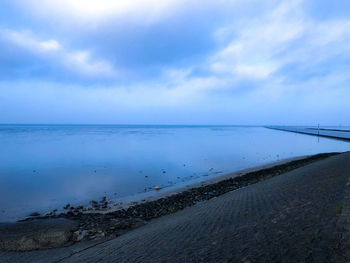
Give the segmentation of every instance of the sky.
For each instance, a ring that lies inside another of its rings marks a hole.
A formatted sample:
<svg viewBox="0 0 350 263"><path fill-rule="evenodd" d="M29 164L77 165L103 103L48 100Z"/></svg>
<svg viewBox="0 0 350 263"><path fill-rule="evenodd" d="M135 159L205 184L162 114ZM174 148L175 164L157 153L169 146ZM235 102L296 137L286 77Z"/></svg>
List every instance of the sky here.
<svg viewBox="0 0 350 263"><path fill-rule="evenodd" d="M268 125L350 125L350 0L290 0L286 1L268 0L132 0L1 0L0 5L0 123L85 124L215 124Z"/></svg>

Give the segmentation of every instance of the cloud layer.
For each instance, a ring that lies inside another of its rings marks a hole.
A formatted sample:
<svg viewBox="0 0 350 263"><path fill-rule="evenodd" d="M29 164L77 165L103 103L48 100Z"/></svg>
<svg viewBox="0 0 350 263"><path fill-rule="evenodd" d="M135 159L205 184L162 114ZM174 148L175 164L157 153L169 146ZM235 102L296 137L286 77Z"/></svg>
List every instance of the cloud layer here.
<svg viewBox="0 0 350 263"><path fill-rule="evenodd" d="M350 15L346 11L347 3L332 4L326 1L253 1L226 0L214 1L178 1L168 0L161 3L151 0L123 1L97 0L79 1L16 0L1 2L0 7L5 12L0 21L0 123L127 123L246 124L307 124L322 123L332 125L350 125L350 121L346 115L350 108L346 98L350 97L348 70L350 55Z"/></svg>

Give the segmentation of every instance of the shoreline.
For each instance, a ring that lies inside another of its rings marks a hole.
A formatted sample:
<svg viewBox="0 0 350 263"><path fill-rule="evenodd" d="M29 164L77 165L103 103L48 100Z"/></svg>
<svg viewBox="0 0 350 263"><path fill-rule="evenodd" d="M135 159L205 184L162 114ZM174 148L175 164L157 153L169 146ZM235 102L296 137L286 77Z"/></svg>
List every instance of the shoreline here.
<svg viewBox="0 0 350 263"><path fill-rule="evenodd" d="M286 164L293 161L297 161L309 158L315 155L305 155L301 156L293 157L276 161L269 163L242 169L235 171L215 176L216 177L206 179L199 182L195 182L188 185L182 186L178 188L154 195L148 197L141 200L137 200L130 203L140 203L144 200L144 202L156 201L162 198L166 198L173 195L181 193L188 190L192 188L198 188L218 183L218 182L229 179L232 179L239 176L243 176L248 173L255 172L266 169L272 168L276 166ZM127 209L135 204L126 203L120 208ZM120 209L111 209L104 212L112 212ZM320 154L315 154L318 155Z"/></svg>
<svg viewBox="0 0 350 263"><path fill-rule="evenodd" d="M139 197L127 200L128 198L120 200L110 199L104 196L98 199L87 201L79 204L71 205L69 202L60 209L54 209L50 211L41 213L34 211L31 213L34 215L29 215L16 220L0 222L1 224L27 221L35 219L41 219L49 217L56 217L62 214L66 214L72 210L76 213L81 212L85 214L92 213L99 213L104 214L128 208L136 205L159 200L157 199L166 198L172 195L181 193L190 189L201 187L219 182L228 179L243 175L247 173L253 172L283 164L293 161L301 160L312 156L314 155L303 155L301 156L287 158L264 164L229 172L218 174L214 177L204 178L200 181L196 181L188 184L177 187L171 187L169 190L168 187L162 187L158 190L153 190L151 195L144 196L140 195Z"/></svg>
<svg viewBox="0 0 350 263"><path fill-rule="evenodd" d="M348 142L350 141L350 137L346 137L338 135L333 135L325 134L319 133L323 131L341 132L345 133L350 131L324 129L306 128L302 130L292 129L294 128L282 127L268 126L264 126L265 128L275 130L281 131L294 133L312 136L322 137L326 138ZM310 130L314 131L316 132L310 132Z"/></svg>
<svg viewBox="0 0 350 263"><path fill-rule="evenodd" d="M141 203L137 203L128 207L114 210L96 211L91 211L83 212L78 209L72 209L66 213L61 213L57 215L51 215L27 218L18 222L12 224L26 224L30 225L41 220L49 220L61 218L77 223L79 225L71 231L71 235L68 239L70 244L80 241L87 240L96 240L116 237L145 224L149 221L156 218L173 213L201 202L208 200L249 185L254 184L273 177L293 170L311 163L341 153L324 153L308 156L303 156L284 160L264 165L238 171L219 176L199 183L192 184L188 186L165 193ZM45 249L50 247L40 246L35 249ZM100 205L104 205L109 202L104 199ZM23 250L32 250L30 248Z"/></svg>

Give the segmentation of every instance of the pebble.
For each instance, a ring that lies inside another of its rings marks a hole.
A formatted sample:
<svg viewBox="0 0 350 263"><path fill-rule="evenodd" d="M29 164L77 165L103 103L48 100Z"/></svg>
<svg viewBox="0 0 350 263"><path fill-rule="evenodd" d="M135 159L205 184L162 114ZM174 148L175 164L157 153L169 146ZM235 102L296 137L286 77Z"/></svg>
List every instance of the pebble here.
<svg viewBox="0 0 350 263"><path fill-rule="evenodd" d="M36 212L34 212L29 215L29 216L34 217L40 216L40 213Z"/></svg>
<svg viewBox="0 0 350 263"><path fill-rule="evenodd" d="M94 200L91 200L90 203L91 204L94 206L97 206L98 204L98 202Z"/></svg>
<svg viewBox="0 0 350 263"><path fill-rule="evenodd" d="M73 240L78 242L79 241L83 240L86 236L87 238L88 232L88 230L77 230L79 231L75 231L73 234Z"/></svg>

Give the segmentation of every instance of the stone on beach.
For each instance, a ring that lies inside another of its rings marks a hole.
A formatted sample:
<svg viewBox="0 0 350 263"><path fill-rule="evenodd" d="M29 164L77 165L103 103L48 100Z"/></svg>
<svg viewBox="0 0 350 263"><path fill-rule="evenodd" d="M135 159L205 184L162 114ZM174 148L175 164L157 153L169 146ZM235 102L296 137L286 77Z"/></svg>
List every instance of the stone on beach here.
<svg viewBox="0 0 350 263"><path fill-rule="evenodd" d="M73 240L76 241L80 241L84 239L88 236L88 230L78 230L74 232L73 235Z"/></svg>
<svg viewBox="0 0 350 263"><path fill-rule="evenodd" d="M32 213L28 216L35 217L39 216L41 215L37 212L34 212Z"/></svg>

